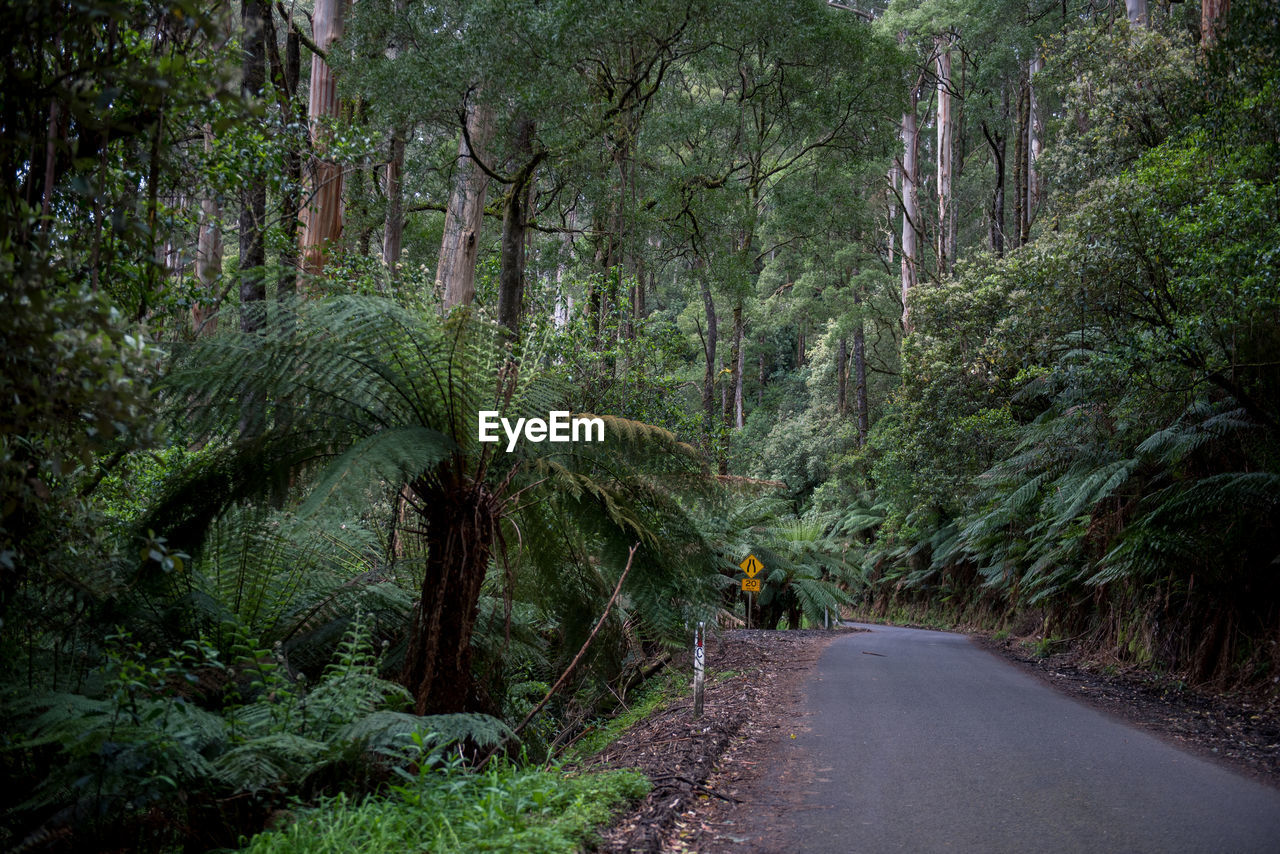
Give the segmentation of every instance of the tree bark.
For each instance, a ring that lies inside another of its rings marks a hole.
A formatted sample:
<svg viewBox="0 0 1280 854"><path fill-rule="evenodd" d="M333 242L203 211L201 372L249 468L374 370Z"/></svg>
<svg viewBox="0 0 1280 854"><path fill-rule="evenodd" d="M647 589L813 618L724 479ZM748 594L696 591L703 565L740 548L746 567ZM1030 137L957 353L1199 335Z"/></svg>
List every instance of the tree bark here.
<svg viewBox="0 0 1280 854"><path fill-rule="evenodd" d="M531 120L521 119L516 123L516 155L525 158L525 163L518 172L504 197L503 218L503 230L501 239L498 305L498 320L514 339L519 336L519 326L523 308L526 216L529 196L540 157L533 155L532 148L534 125Z"/></svg>
<svg viewBox="0 0 1280 854"><path fill-rule="evenodd" d="M484 205L489 179L488 175L476 165L476 159L486 160L494 126L494 112L489 106L472 103L468 105L465 121L467 129L460 139L447 210L439 260L437 265L436 288L442 295L442 305L445 312L455 306L472 304L475 294L475 274L483 217Z"/></svg>
<svg viewBox="0 0 1280 854"><path fill-rule="evenodd" d="M478 601L497 528L496 502L482 484L467 483L442 490L423 489L419 483L414 490L420 502L426 541L426 561L420 596L413 613L402 683L413 693L417 715L453 713L471 710L479 705L472 689L471 639L478 615Z"/></svg>
<svg viewBox="0 0 1280 854"><path fill-rule="evenodd" d="M401 257L404 222L402 177L404 162L406 133L401 127L393 130L389 146L388 162L384 170L384 191L387 199L382 252L383 263L393 275Z"/></svg>
<svg viewBox="0 0 1280 854"><path fill-rule="evenodd" d="M1230 0L1202 0L1201 9L1201 43L1203 48L1208 49L1225 33L1225 21L1230 9Z"/></svg>
<svg viewBox="0 0 1280 854"><path fill-rule="evenodd" d="M308 115L313 150L308 169L309 201L301 211L302 227L301 249L304 274L314 276L322 273L329 250L341 238L343 223L343 174L340 165L324 158L329 136L325 124L339 117L339 103L335 78L328 64L319 56L313 56L311 68ZM347 0L316 0L313 16L313 39L319 48L327 52L342 35Z"/></svg>
<svg viewBox="0 0 1280 854"><path fill-rule="evenodd" d="M1028 106L1028 82L1024 79L1020 81L1019 92L1017 134L1015 141L1015 169L1014 173L1015 185L1014 210L1015 226L1013 233L1013 247L1021 246L1027 238L1028 226L1026 206L1027 194L1027 169L1026 144L1029 113Z"/></svg>
<svg viewBox="0 0 1280 854"><path fill-rule="evenodd" d="M279 302L296 294L299 268L298 234L302 181L302 153L290 146L284 153L284 182L280 203L280 217L283 238L279 254L279 268L276 285L276 297ZM293 98L297 94L300 76L300 36L291 27L286 34L283 70L286 99L282 108L286 125L296 120Z"/></svg>
<svg viewBox="0 0 1280 854"><path fill-rule="evenodd" d="M937 137L936 153L937 183L938 224L936 243L938 274L940 278L948 275L954 263L952 191L954 129L952 115L950 36L939 36L936 41L937 54L935 60L937 79L936 133Z"/></svg>
<svg viewBox="0 0 1280 854"><path fill-rule="evenodd" d="M1038 169L1038 162L1041 152L1042 123L1035 86L1035 76L1042 70L1043 60L1037 48L1028 63L1027 128L1027 183L1026 226L1028 233L1023 236L1023 243L1029 238L1029 229L1035 218L1042 194L1041 178Z"/></svg>
<svg viewBox="0 0 1280 854"><path fill-rule="evenodd" d="M191 308L193 331L197 336L215 332L217 327L216 300L218 281L222 272L223 248L221 209L216 198L211 194L204 194L200 200L200 214L195 265L197 280L199 284L199 297ZM213 137L212 126L206 125L204 129L204 147L206 154L211 152Z"/></svg>
<svg viewBox="0 0 1280 854"><path fill-rule="evenodd" d="M899 191L901 167L899 163L895 160L888 171L887 176L889 191L887 195L887 262L891 270L893 266L897 255L897 230L896 221L898 213L896 199Z"/></svg>
<svg viewBox="0 0 1280 854"><path fill-rule="evenodd" d="M1148 5L1147 0L1126 0L1126 12L1130 24L1137 26L1147 26L1149 20L1148 13Z"/></svg>
<svg viewBox="0 0 1280 854"><path fill-rule="evenodd" d="M992 153L995 170L995 184L992 195L989 213L990 218L989 237L989 244L992 251L997 257L1002 257L1005 249L1005 192L1007 139L997 131L993 133L984 120L982 126L985 138ZM1006 91L1004 102L1007 108L1008 96Z"/></svg>
<svg viewBox="0 0 1280 854"><path fill-rule="evenodd" d="M740 301L734 308L734 336L732 353L733 389L733 425L737 430L744 427L743 385L744 365L744 354L743 339L744 329L742 305Z"/></svg>
<svg viewBox="0 0 1280 854"><path fill-rule="evenodd" d="M902 322L904 331L910 331L909 300L910 292L918 282L918 233L919 215L918 188L918 147L919 133L917 121L918 86L910 93L908 111L903 115L901 134L903 153L901 164L903 211L901 258L901 295L903 306Z"/></svg>
<svg viewBox="0 0 1280 854"><path fill-rule="evenodd" d="M704 351L705 365L702 398L703 407L706 418L708 444L713 444L715 431L716 417L714 395L717 367L718 326L714 301L709 282L705 275L700 276L701 291L707 328L704 338Z"/></svg>
<svg viewBox="0 0 1280 854"><path fill-rule="evenodd" d="M250 175L242 192L239 220L240 324L243 332L253 332L261 328L265 319L265 249L263 236L266 206L266 187L263 178ZM242 6L244 40L241 91L245 99L259 99L266 81L266 48L265 35L271 9L261 0L245 0Z"/></svg>
<svg viewBox="0 0 1280 854"><path fill-rule="evenodd" d="M758 375L757 402L758 406L762 406L764 391L767 379L765 360L765 355L763 349L763 339L757 342L760 348L758 355Z"/></svg>
<svg viewBox="0 0 1280 854"><path fill-rule="evenodd" d="M391 133L388 162L384 170L384 192L387 201L383 236L382 259L390 275L394 277L401 254L404 223L402 175L404 163L406 139L409 132L404 126L396 126ZM387 58L394 62L399 56L399 46L396 31L393 27L391 38L386 51ZM408 0L395 0L393 8L396 15L403 15L407 9Z"/></svg>

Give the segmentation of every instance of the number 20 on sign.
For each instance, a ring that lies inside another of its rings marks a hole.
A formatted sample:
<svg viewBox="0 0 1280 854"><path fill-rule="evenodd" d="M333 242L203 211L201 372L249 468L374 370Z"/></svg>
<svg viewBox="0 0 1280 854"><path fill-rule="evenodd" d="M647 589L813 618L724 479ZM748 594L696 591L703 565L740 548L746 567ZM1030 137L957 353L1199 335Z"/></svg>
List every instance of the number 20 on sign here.
<svg viewBox="0 0 1280 854"><path fill-rule="evenodd" d="M741 579L743 592L752 592L759 593L761 590L761 579L750 578L748 579Z"/></svg>

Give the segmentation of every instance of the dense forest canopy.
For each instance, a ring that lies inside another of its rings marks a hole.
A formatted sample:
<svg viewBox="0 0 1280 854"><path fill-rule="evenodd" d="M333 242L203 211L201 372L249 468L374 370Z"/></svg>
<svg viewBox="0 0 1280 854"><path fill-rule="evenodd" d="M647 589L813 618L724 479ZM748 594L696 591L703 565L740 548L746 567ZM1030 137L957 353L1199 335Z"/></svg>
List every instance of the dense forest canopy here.
<svg viewBox="0 0 1280 854"><path fill-rule="evenodd" d="M0 842L23 851L242 845L285 802L385 789L395 769L423 769L409 802L447 802L439 781L505 753L495 779L537 787L520 764L558 757L566 741L645 682L699 622L799 628L841 611L994 628L1034 624L1048 644L1069 643L1215 686L1275 684L1280 660L1280 7L1267 2L893 0L884 2L360 0L7 0L0 26L9 54L0 88L0 484L0 684L12 728L3 741L5 789L31 795L6 811ZM601 417L605 442L486 444L476 434L481 410L529 420L557 410ZM766 567L748 615L736 564L753 552ZM632 780L580 784L591 797L622 798Z"/></svg>

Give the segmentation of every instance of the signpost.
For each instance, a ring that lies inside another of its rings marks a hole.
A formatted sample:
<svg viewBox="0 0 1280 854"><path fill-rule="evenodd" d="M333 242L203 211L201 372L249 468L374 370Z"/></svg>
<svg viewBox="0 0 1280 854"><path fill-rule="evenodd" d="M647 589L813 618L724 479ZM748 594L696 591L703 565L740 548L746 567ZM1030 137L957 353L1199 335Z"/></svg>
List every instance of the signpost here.
<svg viewBox="0 0 1280 854"><path fill-rule="evenodd" d="M761 561L750 553L739 565L748 578L742 579L742 591L747 592L746 625L750 630L751 624L752 595L761 591L762 580L755 577L764 567Z"/></svg>
<svg viewBox="0 0 1280 854"><path fill-rule="evenodd" d="M694 693L693 708L693 715L695 719L701 717L703 710L704 676L705 655L704 646L704 623L700 620L695 631L694 656L694 676L693 689Z"/></svg>

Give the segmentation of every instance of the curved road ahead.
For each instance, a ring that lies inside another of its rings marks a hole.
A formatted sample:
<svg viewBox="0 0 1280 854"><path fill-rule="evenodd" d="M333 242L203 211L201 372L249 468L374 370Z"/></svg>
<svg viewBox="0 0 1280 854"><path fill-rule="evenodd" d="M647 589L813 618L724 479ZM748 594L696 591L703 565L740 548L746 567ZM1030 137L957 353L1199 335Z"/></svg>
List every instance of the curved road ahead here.
<svg viewBox="0 0 1280 854"><path fill-rule="evenodd" d="M791 780L788 851L820 852L1109 852L1222 852L1280 852L1280 792L1188 753L1061 694L957 634L864 625L871 631L838 638L827 650L807 683L807 731L799 731L776 777Z"/></svg>

